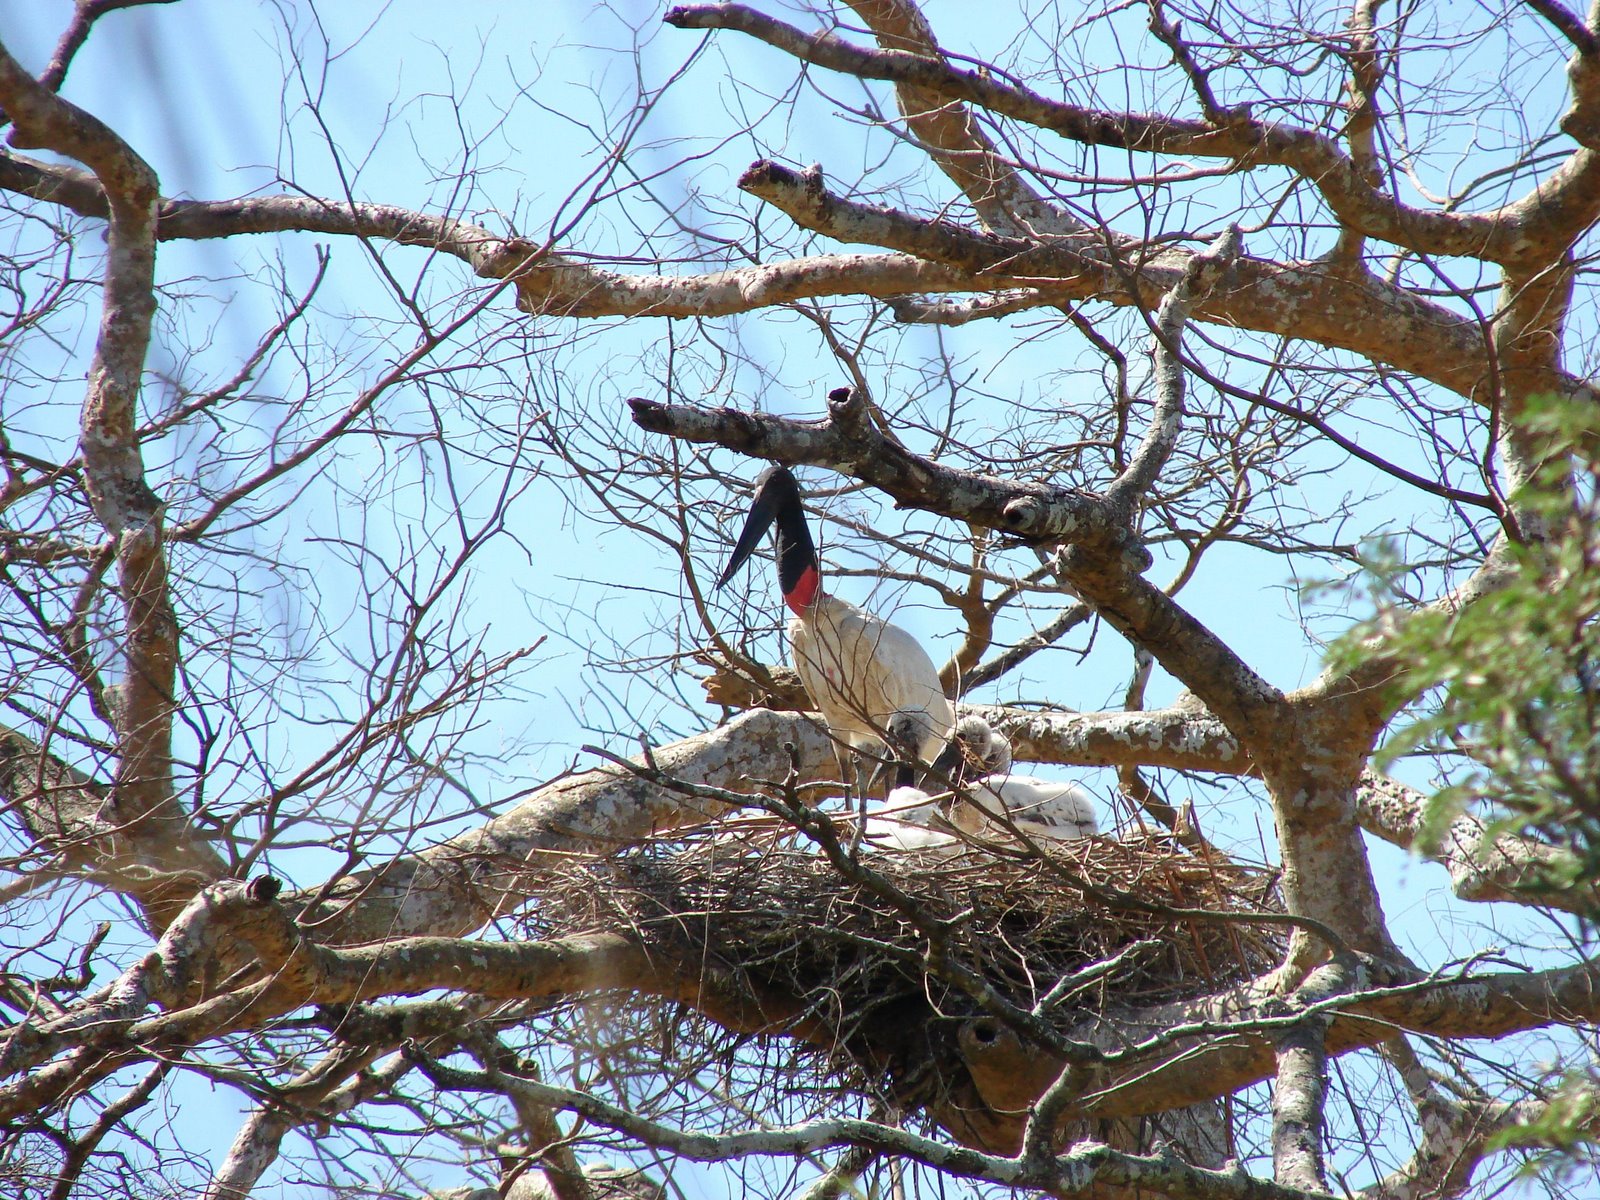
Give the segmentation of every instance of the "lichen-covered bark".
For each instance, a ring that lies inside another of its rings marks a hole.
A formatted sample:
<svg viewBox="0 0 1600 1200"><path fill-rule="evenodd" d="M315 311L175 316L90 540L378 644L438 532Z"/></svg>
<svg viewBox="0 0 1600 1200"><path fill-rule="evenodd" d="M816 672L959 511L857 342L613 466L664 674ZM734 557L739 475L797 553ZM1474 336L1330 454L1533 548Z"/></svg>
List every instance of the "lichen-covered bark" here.
<svg viewBox="0 0 1600 1200"><path fill-rule="evenodd" d="M986 227L997 232L1048 234L1082 233L1086 226L1032 189L996 144L983 131L966 105L907 82L896 86L897 101L908 128L917 136L934 162L965 195ZM852 0L850 8L870 28L882 49L908 52L926 58L942 57L932 26L924 14L908 0Z"/></svg>
<svg viewBox="0 0 1600 1200"><path fill-rule="evenodd" d="M317 893L313 912L325 941L344 943L422 934L461 935L477 929L495 915L513 911L537 895L545 859L577 853L606 853L678 828L702 824L728 811L727 805L687 798L618 767L607 766L562 779L540 789L512 810L434 848L355 875ZM756 779L781 779L789 768L792 745L804 779L828 779L835 768L831 744L816 719L755 709L708 733L652 750L654 766L682 783L735 790L752 788Z"/></svg>
<svg viewBox="0 0 1600 1200"><path fill-rule="evenodd" d="M1395 1038L1495 1036L1600 1017L1595 966L1433 978L1405 961L1388 932L1361 832L1412 846L1426 798L1369 772L1367 758L1395 714L1413 698L1401 664L1375 641L1361 661L1286 696L1236 647L1147 577L1141 506L1175 479L1188 369L1185 324L1233 326L1356 356L1479 405L1494 436L1481 480L1397 474L1435 499L1486 511L1501 521L1482 568L1434 614L1480 601L1502 583L1504 546L1552 532L1519 507L1516 490L1551 456L1547 434L1524 418L1543 392L1600 400L1592 379L1564 360L1569 311L1600 218L1600 32L1552 0L1525 7L1570 48L1571 103L1561 129L1578 143L1543 142L1520 166L1519 190L1477 211L1456 202L1412 203L1386 160L1385 72L1396 68L1381 0L1354 0L1341 33L1334 127L1234 103L1169 4L1149 4L1152 31L1196 117L1079 106L948 55L912 0L846 0L865 28L811 34L742 4L696 4L670 9L667 24L755 38L799 68L893 86L902 133L951 187L922 212L882 203L869 186L830 186L821 169L795 170L763 157L733 200L759 209L761 240L707 241L696 261L709 270L640 269L453 217L390 204L292 194L169 200L147 163L101 122L54 95L91 21L121 2L83 4L37 83L0 49L0 103L17 147L44 149L86 167L0 154L0 189L104 223L106 241L98 330L80 412L81 456L50 485L80 486L105 533L99 548L43 539L7 542L0 566L115 561L116 684L88 706L111 730L115 769L96 780L71 763L43 720L33 734L0 730L0 794L43 864L19 888L81 878L129 898L165 936L109 986L58 1012L43 1001L10 1032L0 1113L21 1119L197 1041L259 1030L309 1005L345 1006L441 989L475 1016L498 1004L632 992L692 1007L732 1030L829 1040L792 997L755 995L718 962L674 962L623 931L540 943L481 943L467 938L538 897L565 855L604 852L714 819L796 764L803 777L831 767L831 746L812 718L777 711L754 712L655 752L641 774L613 764L571 775L444 844L387 863L365 863L281 900L224 875L223 861L187 821L172 775L172 729L180 640L165 543L176 536L197 545L220 510L168 529L162 496L150 490L138 411L161 242L302 233L410 246L452 258L486 282L482 300L559 327L593 317L712 318L829 297L872 298L901 321L953 324L1090 302L1155 314L1154 417L1097 489L964 470L908 452L859 391L833 397L824 417L791 421L751 411L634 400L644 430L790 463L818 464L881 490L898 503L1007 535L1046 554L1057 581L1076 595L1047 626L1057 635L1091 613L1186 684L1184 704L1158 712L1068 713L980 706L1024 760L1248 775L1265 783L1282 858L1282 894L1298 932L1288 962L1271 976L1224 994L1083 1021L1071 1095L1057 1087L1062 1120L1133 1119L1273 1079L1276 1183L1093 1147L1039 1152L1052 1138L1038 1119L1029 1154L1013 1156L1064 1064L987 1017L960 1032L972 1085L930 1110L965 1148L867 1121L763 1132L759 1136L684 1134L500 1070L492 1055L469 1076L411 1045L378 1075L312 1089L332 1112L375 1095L409 1070L431 1071L438 1086L488 1087L520 1111L551 1103L689 1158L824 1147L905 1155L958 1174L1063 1194L1132 1185L1183 1197L1295 1197L1320 1190L1327 1058ZM1287 188L1304 211L1240 221L1278 237L1275 260L1155 222L1089 221L1073 207L1071 171L1027 160L1054 140L1070 151L1115 147L1158 164L1133 190L1161 195L1163 170L1194 164L1247 181L1242 197ZM1542 1115L1539 1107L1450 1101L1404 1067L1421 1135L1413 1161L1380 1182L1372 1200L1458 1192L1468 1184L1493 1131ZM1464 815L1424 850L1448 869L1459 896L1529 902L1528 882L1571 861L1566 852ZM258 1180L291 1125L290 1109L265 1103L213 1178L212 1195L240 1194ZM1374 466L1374 453L1315 417L1217 380L1224 395L1284 417L1302 417L1334 449ZM968 637L949 676L967 675L993 642L994 622L980 602L960 609ZM797 245L814 239L867 249L759 261L739 256L785 227ZM1469 258L1486 273L1443 299L1409 269ZM1593 911L1593 888L1537 898L1570 912ZM1016 667L1029 648L1000 652L990 676ZM320 454L317 441L279 463L285 471ZM983 597L983 572L974 565L969 598Z"/></svg>
<svg viewBox="0 0 1600 1200"><path fill-rule="evenodd" d="M97 518L114 541L123 613L120 680L103 699L115 725L117 765L106 799L105 820L143 837L158 827L157 842L186 843L186 816L172 790L172 727L179 632L169 592L161 498L147 485L138 431L138 404L155 303L155 231L160 192L155 172L106 125L37 84L5 49L0 46L0 104L15 125L11 143L23 148L44 147L88 165L100 186L106 208L106 244L100 320L79 422L83 485ZM158 897L148 910L158 922L171 914L193 884L180 882L170 894ZM188 854L184 866L203 864L204 854Z"/></svg>

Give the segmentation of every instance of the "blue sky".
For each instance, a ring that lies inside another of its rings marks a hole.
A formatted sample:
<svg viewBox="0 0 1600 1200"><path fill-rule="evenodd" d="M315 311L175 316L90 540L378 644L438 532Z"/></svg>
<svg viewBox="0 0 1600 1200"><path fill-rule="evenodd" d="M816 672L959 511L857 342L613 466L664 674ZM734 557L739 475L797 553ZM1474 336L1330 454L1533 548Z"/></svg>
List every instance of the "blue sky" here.
<svg viewBox="0 0 1600 1200"><path fill-rule="evenodd" d="M386 5L174 5L108 15L73 69L64 94L107 121L153 163L168 195L213 198L276 190L282 177L311 192L455 211L487 226L543 237L596 164L596 134L624 123L639 79L660 88L689 57L700 36L658 27L656 4L456 4L443 19L438 4L407 0ZM644 662L670 652L684 613L678 562L658 544L607 522L592 500L570 498L552 477L534 476L514 508L515 522L470 569L462 624L501 654L549 638L467 738L477 758L467 780L482 801L493 802L577 762L586 741L629 751L640 731L659 741L704 727L716 714L679 703L642 669L596 664L614 646ZM341 692L367 636L355 545L397 561L414 552L419 529L447 537L436 455L420 444L404 459L352 445L275 532L301 565L290 577L244 571L264 633L303 653L321 684L300 698L305 721L282 720L263 743L274 769L288 771L325 737L318 725L348 702ZM161 246L160 269L184 328L160 330L151 366L196 381L224 377L275 316L263 286L299 290L312 278L319 245L332 253L329 281L318 297L317 367L351 394L387 368L397 350L371 337L397 325L395 295L362 247L303 236ZM728 110L773 113L792 72L777 54L730 35L710 40L694 70L667 90L628 159L638 176L702 155L697 171L652 181L664 204L716 229L719 206L742 205L732 181L757 152L847 175L870 157L836 113L854 94L836 80L744 139ZM571 406L587 420L622 418L622 397L657 394L670 331L660 319L579 329L553 322L531 334L474 327L476 363L450 361L485 397L459 436L480 440L521 406ZM1282 559L1225 546L1213 552L1183 601L1271 681L1288 689L1316 675L1320 650L1308 637L1298 579ZM1074 334L1028 339L1021 321L1004 337L990 327L905 333L896 363L871 359L883 397L918 389L907 363L942 351L985 391L1045 403L1096 402L1094 359ZM842 375L810 325L774 313L730 323L741 354L696 373L706 397L812 416ZM1118 704L1130 664L1125 646L1103 629L1080 662L1081 634L984 699L1045 699L1085 710ZM1460 912L1439 895L1440 871L1380 845L1373 849L1390 916L1404 942L1433 960ZM955 644L951 620L905 589L849 577L836 590L888 610L938 652ZM0 12L0 36L30 68L40 68L70 5L34 2ZM381 265L433 305L472 282L456 265L430 263L419 250L385 250ZM984 6L944 2L926 6L947 48L990 52ZM1237 845L1271 841L1264 810L1238 800L1221 807L1196 790L1203 820ZM759 563L721 598L726 629L774 613L767 569ZM1344 493L1386 495L1391 485L1359 469L1289 490L1291 499L1313 510ZM580 249L627 254L643 240L616 204L574 237ZM63 453L75 438L69 386L49 422L26 430ZM328 858L305 849L268 860L295 883L314 883ZM401 389L389 419L420 430L429 415L426 389ZM505 469L501 463L462 464L464 488L483 505ZM354 504L364 472L395 463L405 486ZM256 380L263 395L297 386L287 359ZM874 496L849 499L869 523L902 519ZM1116 104L1121 80L1075 81ZM1329 637L1343 622L1337 613L1316 615L1310 628ZM162 451L178 476L190 451L177 441ZM1112 778L1071 771L1104 798ZM1158 676L1150 702L1171 700L1176 683ZM703 562L719 563L728 543L706 541ZM1399 509L1388 520L1403 531L1416 515ZM769 659L783 652L772 635L761 642ZM202 352L179 356L201 330ZM312 65L284 78L292 58ZM81 336L63 360L85 353ZM813 487L838 486L813 472Z"/></svg>

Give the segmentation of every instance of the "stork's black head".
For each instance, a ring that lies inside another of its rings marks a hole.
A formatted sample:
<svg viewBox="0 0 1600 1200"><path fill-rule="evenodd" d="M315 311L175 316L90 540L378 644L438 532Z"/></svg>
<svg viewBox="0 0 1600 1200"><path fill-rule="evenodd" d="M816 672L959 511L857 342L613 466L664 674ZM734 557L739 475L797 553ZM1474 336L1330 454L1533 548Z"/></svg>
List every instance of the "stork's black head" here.
<svg viewBox="0 0 1600 1200"><path fill-rule="evenodd" d="M888 756L895 765L894 787L914 787L920 747L923 741L928 719L926 713L902 710L891 715L885 727Z"/></svg>
<svg viewBox="0 0 1600 1200"><path fill-rule="evenodd" d="M757 481L749 515L725 570L718 581L718 587L725 585L750 557L763 535L776 523L776 546L779 583L786 602L798 614L803 615L816 595L820 579L819 565L803 512L800 487L792 473L779 464L764 471Z"/></svg>

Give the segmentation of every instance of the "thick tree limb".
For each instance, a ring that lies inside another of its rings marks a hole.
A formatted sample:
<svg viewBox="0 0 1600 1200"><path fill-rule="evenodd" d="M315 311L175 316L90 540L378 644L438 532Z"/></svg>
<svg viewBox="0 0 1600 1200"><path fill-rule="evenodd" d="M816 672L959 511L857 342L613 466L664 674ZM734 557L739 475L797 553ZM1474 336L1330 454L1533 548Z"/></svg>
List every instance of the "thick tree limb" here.
<svg viewBox="0 0 1600 1200"><path fill-rule="evenodd" d="M1072 489L978 474L946 467L916 455L882 435L866 420L859 396L851 389L838 389L829 395L828 417L819 421L798 421L728 408L716 409L664 404L643 398L629 399L635 423L647 430L683 440L720 445L746 454L785 463L823 466L851 474L889 494L899 504L1040 541L1078 540L1120 543L1126 540L1126 526L1099 498Z"/></svg>
<svg viewBox="0 0 1600 1200"><path fill-rule="evenodd" d="M294 196L275 196L226 201L165 201L160 207L158 239L224 237L252 233L303 231L388 239L451 254L491 281L516 278L519 306L530 313L590 317L641 315L713 317L796 300L844 294L901 299L909 294L1026 288L1032 303L1053 305L1096 298L1119 305L1139 303L1170 288L1181 273L1181 262L1150 261L1134 246L1116 269L1102 253L1067 243L1000 238L951 224L905 217L899 225L878 218L863 225L842 200L818 231L853 242L867 229L895 232L891 247L909 238L918 248L903 255L829 255L694 275L628 274L577 261L520 238L505 238L468 223L390 206ZM1367 276L1353 277L1316 263L1272 263L1246 259L1237 264L1231 279L1195 308L1197 318L1347 348L1472 397L1492 376L1480 327L1447 309ZM0 186L66 206L84 215L105 217L105 197L89 175L0 154ZM1554 381L1562 392L1589 395L1592 389L1583 378L1562 371ZM774 187L766 198L799 220L807 207L781 200L785 189Z"/></svg>
<svg viewBox="0 0 1600 1200"><path fill-rule="evenodd" d="M1415 209L1377 189L1331 138L1308 129L1255 119L1246 109L1228 109L1225 123L1083 108L1052 99L979 70L956 68L938 59L895 49L863 49L824 32L812 36L739 3L676 5L663 19L678 28L733 29L768 43L802 61L859 77L909 85L948 99L963 101L1083 143L1169 156L1226 158L1245 166L1277 165L1290 169L1317 189L1342 226L1425 254L1470 256L1508 264L1546 257L1552 243L1563 247L1595 218L1600 158L1584 149L1531 194L1499 210L1475 214Z"/></svg>
<svg viewBox="0 0 1600 1200"><path fill-rule="evenodd" d="M1311 1021L1280 1038L1276 1049L1277 1063L1272 1102L1274 1177L1281 1183L1316 1192L1326 1191L1321 1142L1327 1082L1327 1057L1323 1050L1321 1022Z"/></svg>
<svg viewBox="0 0 1600 1200"><path fill-rule="evenodd" d="M1061 243L998 238L949 223L937 223L945 254L961 253L965 268L908 254L838 254L690 275L629 274L578 261L522 239L502 237L468 223L390 206L294 196L275 196L226 201L168 201L161 204L157 238L202 238L285 231L317 232L386 239L452 254L486 280L516 279L519 307L530 313L584 317L645 315L716 317L807 298L857 294L897 301L918 293L1024 290L1031 306L1098 299L1116 305L1142 304L1172 286L1183 269L1172 254L1152 262L1135 246L1115 269L1103 254ZM1331 271L1322 263L1272 263L1247 259L1195 309L1196 318L1348 349L1432 381L1462 396L1478 395L1493 376L1481 328L1456 313L1368 276ZM63 205L83 215L105 217L105 197L89 175L0 154L0 187ZM1590 382L1564 371L1553 381L1567 394L1593 395ZM855 241L854 226L836 221L818 232Z"/></svg>
<svg viewBox="0 0 1600 1200"><path fill-rule="evenodd" d="M446 990L498 1000L577 996L615 990L673 999L696 1008L731 1030L828 1039L829 1032L808 1016L799 1000L758 992L735 973L699 958L683 964L625 934L584 935L537 942L488 942L438 937L410 938L347 948L323 946L304 936L264 883L229 880L205 888L169 929L157 950L127 971L103 993L60 1019L23 1023L12 1030L0 1061L0 1075L34 1070L23 1082L0 1090L0 1119L49 1101L74 1083L78 1071L33 1069L66 1051L51 1067L69 1063L84 1048L99 1057L162 1043L185 1042L252 1027L307 1004L354 1004L371 998ZM210 994L220 975L248 946L255 955L253 967L225 993ZM153 1019L142 1016L154 1002L170 1009Z"/></svg>
<svg viewBox="0 0 1600 1200"><path fill-rule="evenodd" d="M1171 252L1152 257L1147 248L1129 247L1113 260L1100 242L1090 246L1068 239L1034 240L981 233L949 220L922 218L836 196L823 188L820 173L802 174L763 159L742 176L739 186L779 208L803 227L848 242L864 242L902 251L970 274L970 288L992 291L1025 287L1050 304L1087 299L1146 306L1180 279L1184 258ZM1320 263L1274 263L1244 258L1194 311L1196 317L1348 349L1438 383L1466 397L1482 394L1493 374L1483 331L1474 321L1369 275L1335 271ZM1448 344L1453 361L1429 361ZM1587 384L1573 377L1562 386L1584 389Z"/></svg>
<svg viewBox="0 0 1600 1200"><path fill-rule="evenodd" d="M1532 1099L1509 1103L1478 1101L1445 1104L1431 1110L1422 1121L1422 1139L1409 1161L1356 1195L1359 1200L1451 1200L1467 1192L1478 1167L1488 1155L1488 1144L1495 1135L1513 1126L1535 1123L1545 1116L1551 1106L1541 1101ZM1578 1122L1578 1129L1591 1134L1596 1130L1596 1117Z"/></svg>
<svg viewBox="0 0 1600 1200"><path fill-rule="evenodd" d="M1458 980L1430 979L1415 972L1396 973L1383 987L1362 979L1367 996L1354 989L1332 997L1317 989L1318 972L1301 991L1284 998L1270 978L1223 995L1130 1013L1097 1015L1072 1032L1077 1039L1104 1042L1112 1065L1091 1070L1082 1094L1064 1113L1065 1119L1110 1119L1186 1108L1272 1078L1279 1072L1275 1040L1310 1020L1325 1021L1324 1054L1334 1056L1382 1044L1401 1029L1442 1038L1494 1038L1555 1023L1580 1024L1593 1021L1600 1008L1600 971L1593 963L1533 975L1510 973ZM1060 1073L1065 1063L1043 1048L1027 1044L989 1018L980 1018L962 1033L962 1052L979 1092L994 1113L1011 1113L1012 1128L989 1131L995 1144L1020 1143L1023 1115Z"/></svg>
<svg viewBox="0 0 1600 1200"><path fill-rule="evenodd" d="M1247 754L1221 721L1205 712L1186 707L1133 712L1111 711L1088 713L1037 712L993 706L964 706L989 721L1011 740L1015 756L1022 761L1091 767L1145 766L1251 776L1256 772Z"/></svg>
<svg viewBox="0 0 1600 1200"><path fill-rule="evenodd" d="M350 943L420 934L461 935L479 928L494 915L514 911L537 893L545 864L575 853L606 853L666 831L701 824L729 810L722 803L687 804L683 795L654 785L621 768L607 767L570 776L547 785L510 812L430 850L342 880L318 898L304 897L320 941ZM781 777L790 762L787 746L793 745L806 778L825 778L834 763L832 744L817 721L758 708L708 733L653 750L653 761L666 773L690 783L735 790L749 787L753 780Z"/></svg>
<svg viewBox="0 0 1600 1200"><path fill-rule="evenodd" d="M1398 958L1400 952L1387 932L1370 863L1359 836L1356 796L1368 756L1380 732L1417 689L1403 685L1403 663L1375 637L1370 651L1352 667L1332 666L1311 684L1287 697L1289 737L1272 751L1295 745L1317 745L1316 758L1288 752L1269 759L1269 747L1256 751L1270 786L1285 869L1284 884L1291 911L1300 911L1295 895L1313 896L1331 909L1317 914L1361 948ZM1470 578L1460 587L1428 606L1428 610L1447 613L1501 588L1508 579L1506 543L1503 537ZM1302 943L1290 956L1302 967L1314 949Z"/></svg>
<svg viewBox="0 0 1600 1200"><path fill-rule="evenodd" d="M1600 881L1579 888L1541 886L1543 880L1562 875L1574 862L1570 851L1509 833L1491 834L1487 821L1467 813L1452 821L1437 846L1417 846L1428 796L1391 778L1370 771L1364 774L1356 795L1358 816L1364 830L1394 845L1418 851L1447 869L1455 896L1467 901L1505 901L1576 913L1592 913L1600 902Z"/></svg>
<svg viewBox="0 0 1600 1200"><path fill-rule="evenodd" d="M115 543L124 607L122 679L108 705L117 730L118 761L112 786L100 790L9 730L3 739L4 789L45 846L65 867L114 881L140 901L156 929L175 914L199 881L220 874L220 860L193 840L171 788L171 728L178 633L168 592L160 500L146 485L137 428L137 401L154 308L154 230L159 191L153 171L105 125L34 82L6 51L0 47L0 103L15 124L12 144L47 147L89 165L93 178L63 167L63 176L80 195L92 185L108 222L102 315L81 416L82 479L95 513Z"/></svg>
<svg viewBox="0 0 1600 1200"><path fill-rule="evenodd" d="M322 1120L345 1113L386 1092L413 1067L411 1061L396 1053L374 1070L366 1070L375 1053L345 1052L337 1063L320 1062L303 1072L281 1090L293 1105L279 1101L259 1105L247 1118L202 1193L199 1200L245 1200L278 1156L282 1141L291 1129L313 1118Z"/></svg>
<svg viewBox="0 0 1600 1200"><path fill-rule="evenodd" d="M1085 233L1086 226L1034 190L1011 163L1007 162L964 105L906 83L896 86L897 101L907 127L934 162L966 196L984 226L998 232L1039 236ZM849 0L851 9L866 23L883 49L909 52L925 58L943 58L929 21L910 0Z"/></svg>
<svg viewBox="0 0 1600 1200"><path fill-rule="evenodd" d="M229 881L209 889L169 931L160 948L97 998L61 1020L21 1028L10 1041L7 1066L34 1073L0 1092L0 1116L48 1104L65 1091L162 1046L183 1045L258 1025L306 1003L349 1004L366 998L443 989L497 1000L565 996L618 989L682 1000L734 1030L813 1036L796 1000L755 995L746 983L701 961L680 965L613 934L509 945L427 937L342 949L311 944L261 888ZM1273 1072L1273 1032L1328 1018L1328 1054L1383 1042L1399 1028L1436 1036L1491 1037L1557 1022L1593 1021L1600 1012L1600 971L1586 963L1578 969L1448 980L1397 971L1334 996L1306 989L1283 999L1266 983L1136 1014L1111 1014L1106 1071L1068 1115L1117 1116L1180 1107L1240 1088ZM260 981L153 1018L139 1015L153 998L176 1002L203 992L216 964L241 945L254 949ZM1053 1066L1036 1046L1027 1052L1027 1070L1011 1063L1012 1086Z"/></svg>
<svg viewBox="0 0 1600 1200"><path fill-rule="evenodd" d="M227 873L222 858L187 827L164 822L120 821L107 801L112 788L70 767L16 731L0 726L0 800L22 820L44 861L31 870L50 879L86 878L130 898L142 908L150 931L159 933L182 909L200 886Z"/></svg>
<svg viewBox="0 0 1600 1200"><path fill-rule="evenodd" d="M1327 1191L1323 1154L1327 1084L1327 1017L1319 1014L1306 1017L1275 1039L1276 1070L1272 1098L1272 1142L1275 1178L1281 1183L1311 1191ZM1315 972L1301 990L1301 999L1310 1003L1344 993L1349 979L1343 965L1335 961Z"/></svg>
<svg viewBox="0 0 1600 1200"><path fill-rule="evenodd" d="M1008 737L1017 761L1088 767L1157 767L1251 776L1258 774L1245 753L1223 724L1198 704L1159 710L1076 712L1011 708L1005 706L962 704L962 710L979 716ZM737 708L765 708L780 712L811 713L815 710L792 668L763 666L779 687L774 694L730 667L722 667L704 681L709 702Z"/></svg>
<svg viewBox="0 0 1600 1200"><path fill-rule="evenodd" d="M622 771L602 769L559 780L480 829L424 852L355 876L330 889L314 910L319 941L356 942L409 934L461 935L481 927L492 915L517 909L538 889L542 863L567 853L602 852L671 828L703 822L719 809L689 810L683 798ZM100 819L105 788L51 758L15 733L0 733L0 795L17 804L42 847L58 855L61 875L83 874L153 907L152 928L164 928L202 884L225 874L225 866L206 845L196 841L163 842L142 826L124 829ZM1192 710L1074 714L975 708L1005 731L1023 760L1086 766L1144 765L1235 773L1249 772L1249 761L1219 721ZM717 731L654 751L656 761L678 778L729 788L747 787L752 779L780 777L789 764L785 744L797 746L803 769L819 777L831 769L832 749L815 718L764 710L745 714Z"/></svg>
<svg viewBox="0 0 1600 1200"><path fill-rule="evenodd" d="M1554 452L1547 432L1529 430L1523 418L1529 398L1549 393L1564 393L1559 367L1567 317L1576 276L1576 265L1564 246L1551 260L1524 271L1507 270L1503 276L1498 317L1494 330L1494 346L1500 407L1497 414L1501 430L1497 485L1501 496L1513 497L1550 458ZM1520 540L1543 540L1548 532L1537 523L1533 529L1521 529L1520 513L1512 512Z"/></svg>
<svg viewBox="0 0 1600 1200"><path fill-rule="evenodd" d="M1567 73L1571 88L1571 104L1561 119L1561 130L1591 150L1600 149L1600 35L1558 0L1525 0L1527 5L1551 23L1574 47L1575 52L1568 62Z"/></svg>
<svg viewBox="0 0 1600 1200"><path fill-rule="evenodd" d="M299 195L270 195L216 201L155 199L156 240L198 240L280 232L312 232L374 238L441 251L465 262L484 278L505 279L539 253L538 245L521 239L503 237L463 220L386 205ZM106 192L95 175L68 166L0 153L0 188L68 208L81 216L105 219L111 214Z"/></svg>
<svg viewBox="0 0 1600 1200"><path fill-rule="evenodd" d="M101 318L81 413L80 440L84 486L97 518L115 541L124 615L121 645L123 671L111 708L116 727L118 760L108 804L118 823L158 825L170 842L182 840L186 818L173 794L171 739L179 633L169 594L160 498L146 484L139 438L137 404L154 311L155 228L160 186L152 169L105 124L36 83L4 48L0 46L0 103L14 124L13 145L45 148L87 164L98 180L107 204L107 242Z"/></svg>
<svg viewBox="0 0 1600 1200"><path fill-rule="evenodd" d="M1191 256L1178 282L1162 297L1153 325L1153 379L1155 406L1144 438L1131 456L1125 469L1105 487L1104 494L1109 504L1131 510L1154 485L1177 442L1184 414L1185 381L1181 350L1183 331L1194 305L1219 282L1241 253L1242 243L1238 227L1230 226L1205 250Z"/></svg>
<svg viewBox="0 0 1600 1200"><path fill-rule="evenodd" d="M1389 977L1360 995L1358 988L1322 1008L1333 1015L1326 1037L1327 1053L1337 1055L1382 1043L1397 1030L1439 1038L1495 1038L1548 1025L1592 1023L1600 1013L1600 965L1589 962L1541 972L1514 972L1449 979L1430 977L1414 970L1389 970ZM1135 1112L1165 1097L1174 1108L1272 1077L1275 1067L1270 1040L1218 1036L1244 1023L1264 998L1247 988L1233 995L1139 1013L1138 1026L1169 1039L1176 1035L1172 1065L1107 1084L1090 1102L1097 1109ZM1192 1027L1205 1032L1192 1044L1184 1030Z"/></svg>

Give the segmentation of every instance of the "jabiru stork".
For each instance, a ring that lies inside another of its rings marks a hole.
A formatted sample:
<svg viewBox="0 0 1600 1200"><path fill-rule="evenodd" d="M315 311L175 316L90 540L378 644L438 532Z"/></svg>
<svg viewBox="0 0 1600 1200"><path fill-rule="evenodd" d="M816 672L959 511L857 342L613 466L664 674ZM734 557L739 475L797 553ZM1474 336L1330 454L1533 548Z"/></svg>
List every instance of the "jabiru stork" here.
<svg viewBox="0 0 1600 1200"><path fill-rule="evenodd" d="M847 789L855 782L854 752L884 762L905 757L891 752L886 736L893 719L923 764L939 755L954 725L954 713L931 658L911 634L871 612L831 595L823 588L820 565L804 514L799 484L789 469L777 464L758 476L749 513L718 586L725 586L749 558L767 531L774 527L779 589L793 616L788 625L793 666L830 731Z"/></svg>
<svg viewBox="0 0 1600 1200"><path fill-rule="evenodd" d="M895 768L894 786L883 803L870 811L863 807L858 835L852 839L852 846L865 844L868 849L878 852L908 851L958 847L956 835L933 828L933 823L942 815L933 795L914 786L923 713L899 711L892 715L886 726L886 740Z"/></svg>
<svg viewBox="0 0 1600 1200"><path fill-rule="evenodd" d="M1020 833L1031 839L1072 840L1098 832L1094 804L1082 789L1073 784L1011 774L1012 750L1008 740L981 718L968 713L957 722L948 745L932 765L933 776L950 780L953 795L945 815L954 827L968 834L996 837Z"/></svg>
<svg viewBox="0 0 1600 1200"><path fill-rule="evenodd" d="M931 822L940 814L933 798L926 792L911 786L898 786L891 790L886 800L868 813L861 842L869 850L883 852L907 851L959 847L959 841L955 835L933 828Z"/></svg>

